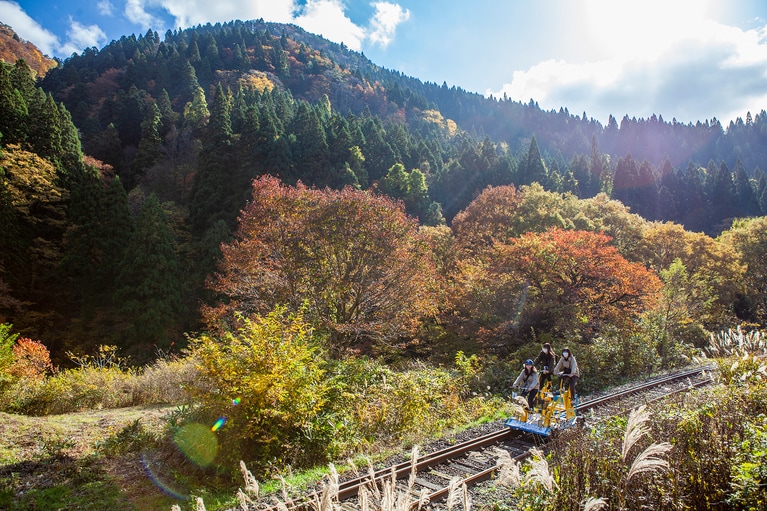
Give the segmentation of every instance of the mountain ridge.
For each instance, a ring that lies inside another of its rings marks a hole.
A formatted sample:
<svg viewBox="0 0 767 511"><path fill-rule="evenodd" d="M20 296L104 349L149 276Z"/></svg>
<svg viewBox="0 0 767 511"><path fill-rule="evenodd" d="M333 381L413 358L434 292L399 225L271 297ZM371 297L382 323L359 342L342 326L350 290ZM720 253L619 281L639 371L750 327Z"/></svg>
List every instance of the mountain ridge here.
<svg viewBox="0 0 767 511"><path fill-rule="evenodd" d="M10 26L0 23L0 60L13 65L17 59L24 59L27 63L36 73L38 77L42 77L51 69L58 65L57 61L46 56L33 43L21 39Z"/></svg>

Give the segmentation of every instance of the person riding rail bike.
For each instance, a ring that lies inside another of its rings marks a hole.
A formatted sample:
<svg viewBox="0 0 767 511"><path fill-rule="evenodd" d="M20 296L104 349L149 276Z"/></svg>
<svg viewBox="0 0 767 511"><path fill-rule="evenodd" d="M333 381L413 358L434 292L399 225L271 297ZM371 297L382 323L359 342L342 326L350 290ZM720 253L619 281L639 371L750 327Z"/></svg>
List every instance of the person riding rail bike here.
<svg viewBox="0 0 767 511"><path fill-rule="evenodd" d="M554 374L563 379L566 378L569 380L569 386L571 399L575 400L577 395L577 384L580 374L577 362L575 358L571 353L570 348L564 348L561 356L553 371Z"/></svg>
<svg viewBox="0 0 767 511"><path fill-rule="evenodd" d="M521 372L511 387L515 388L519 388L522 395L526 397L529 408L532 409L539 389L539 374L533 363L533 359L527 359Z"/></svg>

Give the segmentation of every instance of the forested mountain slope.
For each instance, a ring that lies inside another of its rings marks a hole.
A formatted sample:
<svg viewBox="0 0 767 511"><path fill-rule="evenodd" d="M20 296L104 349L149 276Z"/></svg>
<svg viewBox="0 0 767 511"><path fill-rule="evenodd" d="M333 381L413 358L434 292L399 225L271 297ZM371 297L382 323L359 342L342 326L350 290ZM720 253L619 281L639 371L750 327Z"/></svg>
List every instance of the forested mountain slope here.
<svg viewBox="0 0 767 511"><path fill-rule="evenodd" d="M34 44L23 40L14 32L12 28L4 24L0 23L0 61L13 64L19 59L24 59L38 77L44 76L48 70L57 66L58 64L55 60L44 55Z"/></svg>
<svg viewBox="0 0 767 511"><path fill-rule="evenodd" d="M9 248L0 258L0 286L4 286L1 321L11 320L28 335L47 339L54 352L112 342L147 356L154 346L165 349L199 326L199 305L210 298L204 280L215 270L221 243L229 241L251 193L251 180L267 173L289 184L303 183L315 187L372 189L403 201L406 211L430 227L448 224L488 186L541 184L546 191L565 194L565 200L596 197L602 191L645 219L675 221L691 231L718 234L736 218L767 213L766 145L767 112L722 127L716 119L687 126L658 118L611 120L606 127L584 115L542 110L534 103L484 97L442 84L427 83L372 64L365 56L292 26L255 21L235 22L129 37L72 56L38 80L24 62L0 65L0 103L4 182L0 213L10 220L1 226Z"/></svg>

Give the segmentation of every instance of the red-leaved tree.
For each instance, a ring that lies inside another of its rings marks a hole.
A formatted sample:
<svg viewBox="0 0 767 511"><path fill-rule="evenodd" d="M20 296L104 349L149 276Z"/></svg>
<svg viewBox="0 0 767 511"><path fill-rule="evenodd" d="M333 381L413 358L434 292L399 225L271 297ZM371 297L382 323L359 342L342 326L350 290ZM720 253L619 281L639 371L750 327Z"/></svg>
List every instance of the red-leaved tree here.
<svg viewBox="0 0 767 511"><path fill-rule="evenodd" d="M303 307L305 316L329 335L332 349L337 355L349 348L358 348L370 342L392 341L412 333L423 318L436 312L434 262L414 219L406 215L401 202L348 187L342 191L312 189L300 184L296 187L284 185L275 177L264 176L253 181L253 198L241 214L239 227L233 242L222 247L223 258L218 272L209 282L210 288L221 294L221 301L203 311L209 326L231 328L235 311L246 315L267 313L279 305L287 305L292 311Z"/></svg>
<svg viewBox="0 0 767 511"><path fill-rule="evenodd" d="M489 271L516 284L519 303L515 310L518 314L515 320L530 323L534 326L557 333L590 337L607 325L621 329L630 328L640 314L653 304L662 285L657 275L641 264L629 262L610 244L610 237L599 233L557 229L552 229L542 233L529 233L496 245L496 255Z"/></svg>

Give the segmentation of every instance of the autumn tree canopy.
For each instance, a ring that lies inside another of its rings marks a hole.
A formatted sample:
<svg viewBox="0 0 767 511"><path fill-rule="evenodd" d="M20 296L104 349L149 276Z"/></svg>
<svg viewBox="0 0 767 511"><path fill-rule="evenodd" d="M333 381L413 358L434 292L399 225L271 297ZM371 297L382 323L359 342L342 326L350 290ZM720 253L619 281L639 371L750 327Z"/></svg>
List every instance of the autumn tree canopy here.
<svg viewBox="0 0 767 511"><path fill-rule="evenodd" d="M338 354L348 348L357 348L368 342L391 341L411 332L421 318L435 312L434 265L415 220L404 213L403 205L388 198L349 188L339 191L308 188L300 183L294 187L282 184L277 178L265 176L254 180L252 199L242 214L235 241L222 247L223 256L218 272L210 282L210 287L222 296L218 305L205 309L206 319L212 327L229 322L236 311L249 315L266 313L283 304L295 310L304 308L306 316L330 336L331 348Z"/></svg>
<svg viewBox="0 0 767 511"><path fill-rule="evenodd" d="M657 275L640 264L627 261L610 243L610 238L603 234L571 230L551 229L543 233L529 233L496 245L496 256L489 271L503 278L510 278L516 289L518 323L565 336L587 337L596 334L609 325L619 328L629 327L654 299L662 284Z"/></svg>

